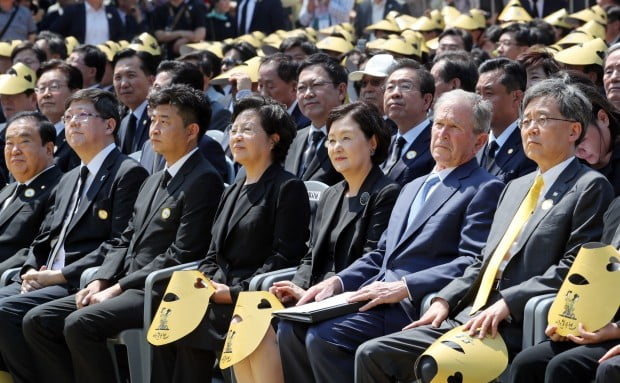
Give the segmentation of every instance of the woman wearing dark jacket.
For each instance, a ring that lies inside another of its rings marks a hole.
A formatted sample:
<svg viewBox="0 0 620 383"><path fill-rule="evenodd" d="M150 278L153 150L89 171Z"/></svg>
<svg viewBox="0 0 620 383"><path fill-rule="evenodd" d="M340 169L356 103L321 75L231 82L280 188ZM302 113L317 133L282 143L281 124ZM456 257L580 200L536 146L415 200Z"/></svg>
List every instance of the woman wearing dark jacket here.
<svg viewBox="0 0 620 383"><path fill-rule="evenodd" d="M248 289L250 279L255 275L295 265L307 250L308 231L310 211L307 193L303 182L284 170L281 164L296 133L295 124L282 106L274 101L255 96L241 99L235 106L229 143L234 159L245 168L246 175L226 190L219 205L212 231L212 241L206 257L198 268L211 279L216 288L204 318L196 330L172 345L156 348L153 376L154 381L169 382L209 382L216 351L221 351L239 293Z"/></svg>

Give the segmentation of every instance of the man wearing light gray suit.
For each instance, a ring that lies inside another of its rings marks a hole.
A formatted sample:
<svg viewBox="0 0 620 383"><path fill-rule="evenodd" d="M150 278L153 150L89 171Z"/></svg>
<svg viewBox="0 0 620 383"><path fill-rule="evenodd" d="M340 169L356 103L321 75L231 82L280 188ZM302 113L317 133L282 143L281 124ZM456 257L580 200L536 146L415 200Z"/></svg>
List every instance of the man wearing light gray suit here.
<svg viewBox="0 0 620 383"><path fill-rule="evenodd" d="M414 362L439 336L464 323L470 334L480 336L501 334L511 354L519 351L522 341L522 327L524 307L529 299L538 295L557 292L581 244L600 239L603 226L603 215L613 196L613 189L604 177L583 165L574 157L575 147L583 137L590 118L591 104L578 88L553 79L543 81L529 89L524 97L521 124L522 139L526 155L538 164L538 171L516 179L507 185L498 205L486 246L460 278L456 279L441 290L429 309L420 319L407 326L405 331L372 340L360 346L356 354L356 382L371 382L410 381L414 379ZM431 381L437 369L430 363L420 363L419 375L426 381ZM522 221L516 229L512 221Z"/></svg>

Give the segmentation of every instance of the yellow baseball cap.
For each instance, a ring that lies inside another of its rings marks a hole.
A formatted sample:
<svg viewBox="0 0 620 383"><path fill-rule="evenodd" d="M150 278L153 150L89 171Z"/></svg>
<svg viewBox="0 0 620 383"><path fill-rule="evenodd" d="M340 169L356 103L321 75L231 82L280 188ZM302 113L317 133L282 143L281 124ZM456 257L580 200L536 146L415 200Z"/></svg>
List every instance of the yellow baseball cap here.
<svg viewBox="0 0 620 383"><path fill-rule="evenodd" d="M22 63L16 63L4 74L0 75L0 94L10 95L14 95L22 93L28 90L34 90L36 82L36 75L34 71Z"/></svg>
<svg viewBox="0 0 620 383"><path fill-rule="evenodd" d="M553 26L568 29L572 29L573 26L566 21L568 14L567 9L563 8L559 10L550 14L543 19L544 21Z"/></svg>
<svg viewBox="0 0 620 383"><path fill-rule="evenodd" d="M376 23L370 25L365 28L366 31L378 30L392 32L400 32L400 27L394 22L388 20L382 19L384 20L381 20Z"/></svg>
<svg viewBox="0 0 620 383"><path fill-rule="evenodd" d="M349 41L348 41L343 38L335 36L327 36L316 44L317 48L323 50L327 50L337 52L342 54L347 53L355 48Z"/></svg>
<svg viewBox="0 0 620 383"><path fill-rule="evenodd" d="M603 66L603 61L608 48L606 44L601 38L597 38L584 43L578 44L556 53L553 57L558 61L570 65L589 65L594 64Z"/></svg>

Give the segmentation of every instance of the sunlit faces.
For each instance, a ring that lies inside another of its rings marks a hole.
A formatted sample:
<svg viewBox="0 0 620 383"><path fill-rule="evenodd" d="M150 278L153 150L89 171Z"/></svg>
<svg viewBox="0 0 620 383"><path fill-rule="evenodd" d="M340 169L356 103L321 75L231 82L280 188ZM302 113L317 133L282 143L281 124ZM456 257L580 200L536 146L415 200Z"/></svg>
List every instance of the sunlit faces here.
<svg viewBox="0 0 620 383"><path fill-rule="evenodd" d="M361 172L368 171L372 166L371 156L377 145L376 139L374 136L369 139L365 136L358 123L348 116L332 122L326 142L329 157L336 171L344 175L349 174L358 174Z"/></svg>
<svg viewBox="0 0 620 383"><path fill-rule="evenodd" d="M487 134L475 134L473 128L472 106L461 103L447 101L435 110L432 129L431 146L431 153L436 162L436 166L438 170L455 167L460 165L472 159L480 148L485 144L487 138Z"/></svg>
<svg viewBox="0 0 620 383"><path fill-rule="evenodd" d="M543 68L542 65L533 65L535 66L530 66L526 68L527 79L527 83L526 87L529 88L533 85L547 78L548 77Z"/></svg>
<svg viewBox="0 0 620 383"><path fill-rule="evenodd" d="M182 118L179 114L176 106L168 104L163 104L157 106L149 111L151 119L151 123L149 131L150 141L154 151L163 156L169 164L173 163L184 155L187 151L190 142L196 139L199 129L198 124L185 125Z"/></svg>
<svg viewBox="0 0 620 383"><path fill-rule="evenodd" d="M71 90L67 87L68 80L63 72L59 70L50 70L43 73L37 82L37 87L36 91L37 103L41 112L54 124L60 121L64 113L64 108L65 100L72 94Z"/></svg>
<svg viewBox="0 0 620 383"><path fill-rule="evenodd" d="M96 75L96 68L87 66L84 60L84 53L74 52L67 58L66 62L71 65L77 68L81 72L83 79L83 84L84 88L89 87L94 84Z"/></svg>
<svg viewBox="0 0 620 383"><path fill-rule="evenodd" d="M120 101L129 108L133 110L139 106L146 98L153 80L153 76L146 74L141 67L141 61L138 55L121 59L117 62L114 68L113 82L115 91Z"/></svg>
<svg viewBox="0 0 620 383"><path fill-rule="evenodd" d="M297 100L301 110L304 115L309 118L316 127L323 126L330 111L335 107L341 105L345 98L346 84L334 84L327 72L320 65L315 65L303 69L298 78L297 91Z"/></svg>
<svg viewBox="0 0 620 383"><path fill-rule="evenodd" d="M385 84L384 105L384 110L388 117L394 121L400 129L405 126L408 129L413 127L425 119L427 111L430 107L432 100L432 95L428 94L422 94L419 89L419 80L416 71L410 68L403 68L395 71L388 77Z"/></svg>
<svg viewBox="0 0 620 383"><path fill-rule="evenodd" d="M434 99L435 101L444 93L453 89L455 89L450 82L444 82L443 77L443 69L445 65L445 60L440 60L433 65L430 72L433 77L435 81L435 88Z"/></svg>
<svg viewBox="0 0 620 383"><path fill-rule="evenodd" d="M151 88L152 91L156 91L171 84L172 80L172 75L168 72L164 71L160 72L156 75Z"/></svg>
<svg viewBox="0 0 620 383"><path fill-rule="evenodd" d="M616 107L620 107L620 50L615 50L606 58L604 70L603 81L605 90L607 97Z"/></svg>
<svg viewBox="0 0 620 383"><path fill-rule="evenodd" d="M609 118L605 111L601 109L597 114L597 118L590 123L582 140L577 147L576 154L577 157L584 160L594 168L598 169L606 165L610 161L612 153L611 148L611 133L609 129Z"/></svg>
<svg viewBox="0 0 620 383"><path fill-rule="evenodd" d="M279 77L277 70L278 64L274 62L270 62L260 66L258 80L258 90L263 96L270 97L279 102L289 107L292 105L295 100L296 94L296 83L293 81L289 83L286 82Z"/></svg>
<svg viewBox="0 0 620 383"><path fill-rule="evenodd" d="M4 149L4 154L7 167L9 171L18 182L25 182L31 179L45 169L51 161L53 155L54 143L50 142L43 146L41 137L37 127L37 123L35 119L31 118L20 118L12 123L6 130L6 145Z"/></svg>
<svg viewBox="0 0 620 383"><path fill-rule="evenodd" d="M36 72L40 68L41 64L36 54L33 50L29 49L25 49L18 53L17 53L13 59L13 64L22 63L27 66L31 69Z"/></svg>
<svg viewBox="0 0 620 383"><path fill-rule="evenodd" d="M285 54L292 57L294 61L300 62L307 58L308 54L300 47L299 46L295 46L288 49L283 53Z"/></svg>
<svg viewBox="0 0 620 383"><path fill-rule="evenodd" d="M250 110L246 110L237 116L231 127L230 133L229 144L234 160L244 166L250 166L261 163L270 163L272 158L272 149L279 139L278 134L267 135L261 125L260 115L256 111Z"/></svg>
<svg viewBox="0 0 620 383"><path fill-rule="evenodd" d="M20 94L10 95L0 94L0 105L2 106L2 110L7 120L18 112L23 111L32 111L36 110L36 98L34 94L28 94L24 93L18 93Z"/></svg>
<svg viewBox="0 0 620 383"><path fill-rule="evenodd" d="M459 36L453 35L447 35L442 37L438 44L436 52L437 56L438 55L444 52L452 50L465 50L463 39Z"/></svg>
<svg viewBox="0 0 620 383"><path fill-rule="evenodd" d="M383 113L383 108L384 86L385 79L380 77L376 77L368 75L363 75L362 79L360 82L360 93L359 100L375 105Z"/></svg>
<svg viewBox="0 0 620 383"><path fill-rule="evenodd" d="M497 47L497 52L499 56L504 57L515 60L519 54L525 51L528 47L524 45L520 45L513 36L513 35L509 33L505 33L500 36Z"/></svg>
<svg viewBox="0 0 620 383"><path fill-rule="evenodd" d="M491 122L491 127L502 129L506 127L516 119L518 115L518 110L521 99L521 91L509 91L501 82L504 72L501 70L494 70L480 74L476 87L476 92L485 99L491 102L493 106L493 110Z"/></svg>
<svg viewBox="0 0 620 383"><path fill-rule="evenodd" d="M566 119L559 111L557 103L553 98L547 97L539 97L530 101L523 111L523 119L530 120L536 120L543 116L548 117L546 122L543 127L535 121L526 126L521 126L521 133L524 149L526 156L536 162L543 172L565 160L575 152L575 143L578 139L582 130L581 126L578 122L555 120L553 118Z"/></svg>
<svg viewBox="0 0 620 383"><path fill-rule="evenodd" d="M70 146L79 154L81 150L85 150L89 151L93 148L103 147L105 142L109 141L110 137L113 136L115 126L112 118L105 119L95 110L94 106L90 101L78 100L71 103L69 107L65 112L64 117L66 139Z"/></svg>

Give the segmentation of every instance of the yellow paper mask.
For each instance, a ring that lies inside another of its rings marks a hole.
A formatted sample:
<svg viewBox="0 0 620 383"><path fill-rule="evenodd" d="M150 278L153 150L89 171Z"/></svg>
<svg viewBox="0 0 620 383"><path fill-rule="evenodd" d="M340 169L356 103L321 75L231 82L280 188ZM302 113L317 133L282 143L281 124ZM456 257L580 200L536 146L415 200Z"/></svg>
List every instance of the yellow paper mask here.
<svg viewBox="0 0 620 383"><path fill-rule="evenodd" d="M239 295L220 360L220 369L227 368L246 358L257 348L264 337L270 325L273 311L283 309L284 307L273 294L265 291L257 291L253 292L241 292Z"/></svg>
<svg viewBox="0 0 620 383"><path fill-rule="evenodd" d="M611 246L600 243L588 243L583 245L576 257L550 309L548 316L548 323L557 327L556 333L563 336L570 334L578 335L578 324L582 323L586 331L597 331L611 321L620 304L620 295L616 293L620 285L620 255L616 249Z"/></svg>
<svg viewBox="0 0 620 383"><path fill-rule="evenodd" d="M443 383L448 382L471 383L489 382L498 377L508 365L508 355L506 346L502 338L499 334L494 338L488 336L483 339L470 336L468 332L463 331L463 325L449 331L434 342L418 359L415 364L416 378L420 378L419 363L425 359L435 362L436 371L429 383Z"/></svg>
<svg viewBox="0 0 620 383"><path fill-rule="evenodd" d="M200 323L208 307L210 297L215 292L215 288L207 278L200 272L196 270L174 271L167 288L147 334L147 341L156 346L167 344L176 341L193 331Z"/></svg>

